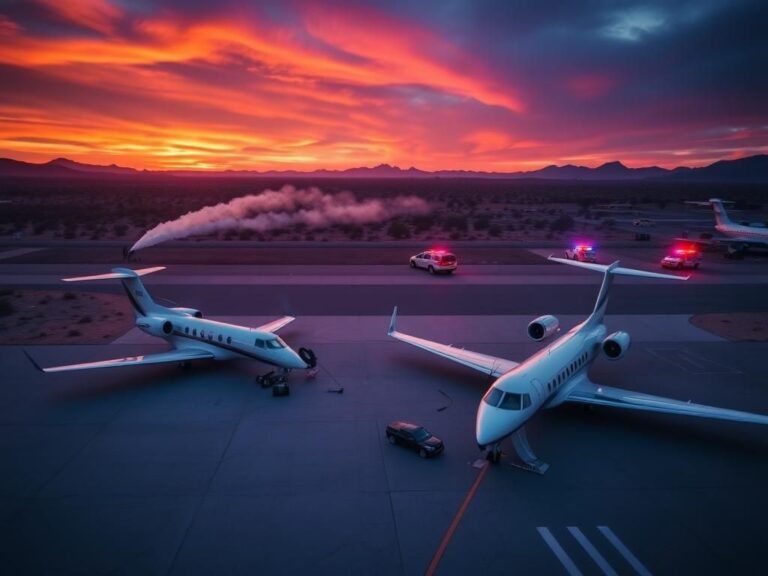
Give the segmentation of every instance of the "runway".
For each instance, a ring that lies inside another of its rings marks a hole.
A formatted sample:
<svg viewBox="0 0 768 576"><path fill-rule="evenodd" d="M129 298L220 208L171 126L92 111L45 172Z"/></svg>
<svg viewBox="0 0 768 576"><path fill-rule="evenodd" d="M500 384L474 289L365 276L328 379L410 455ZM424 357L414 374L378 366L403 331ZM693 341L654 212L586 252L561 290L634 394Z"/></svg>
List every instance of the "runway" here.
<svg viewBox="0 0 768 576"><path fill-rule="evenodd" d="M298 319L280 332L289 345L313 347L320 360L318 377L308 380L294 372L290 397L276 398L252 381L264 367L245 361L226 364L202 363L187 371L169 365L72 374L41 374L34 370L19 347L0 347L4 377L0 392L0 467L0 560L10 573L241 574L424 574L479 474L474 433L475 409L489 381L482 375L386 338L392 304L400 305L399 330L519 361L542 347L524 336L526 323L540 313L557 313L566 329L592 310L600 275L545 264L467 270L466 276L484 279L463 283L461 277L435 278L385 266L362 270L327 269L329 276L367 278L366 283L324 283L323 274L278 267L261 272L285 282L244 282L244 268L170 269L145 278L149 291L224 320L252 324L294 311ZM540 413L527 427L531 446L552 466L544 477L525 473L503 461L483 474L443 550L436 574L584 574L753 573L762 567L768 469L768 430L759 426L565 406ZM609 305L608 328L627 330L634 339L628 355L617 363L598 358L589 375L594 381L639 391L768 414L766 343L731 343L691 326L688 315L704 311L764 310L765 287L760 266L723 272L741 281L625 282L614 287ZM31 346L27 349L43 365L161 351L164 345L133 329L108 346ZM428 462L384 440L384 426L394 418L422 422L445 441L446 453ZM19 278L22 272L43 277L33 285L53 286L61 270L35 270L10 262L0 266L0 279ZM90 273L97 265L78 265L73 274Z"/></svg>

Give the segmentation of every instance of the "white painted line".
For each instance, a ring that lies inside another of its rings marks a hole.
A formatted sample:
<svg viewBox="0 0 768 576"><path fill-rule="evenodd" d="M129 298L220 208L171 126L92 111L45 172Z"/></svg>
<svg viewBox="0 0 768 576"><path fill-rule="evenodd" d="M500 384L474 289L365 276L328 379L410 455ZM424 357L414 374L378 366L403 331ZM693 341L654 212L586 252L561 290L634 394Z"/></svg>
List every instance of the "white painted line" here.
<svg viewBox="0 0 768 576"><path fill-rule="evenodd" d="M617 576L617 573L612 568L607 561L581 531L578 527L567 527L568 530L584 549L606 576Z"/></svg>
<svg viewBox="0 0 768 576"><path fill-rule="evenodd" d="M543 539L567 571L572 576L581 576L582 574L575 564L558 542L547 527L537 527L537 530Z"/></svg>
<svg viewBox="0 0 768 576"><path fill-rule="evenodd" d="M613 532L608 526L598 526L597 528L627 561L635 570L639 574L642 576L652 576L652 574L623 543Z"/></svg>

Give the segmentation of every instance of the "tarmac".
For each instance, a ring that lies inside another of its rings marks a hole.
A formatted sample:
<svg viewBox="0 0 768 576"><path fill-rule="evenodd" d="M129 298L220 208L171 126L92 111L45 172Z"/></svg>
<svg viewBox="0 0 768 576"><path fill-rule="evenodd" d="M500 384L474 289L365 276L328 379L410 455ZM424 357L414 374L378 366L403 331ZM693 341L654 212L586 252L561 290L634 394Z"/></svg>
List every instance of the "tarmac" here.
<svg viewBox="0 0 768 576"><path fill-rule="evenodd" d="M316 377L291 373L291 395L279 398L255 384L254 377L269 368L247 361L195 364L188 371L170 365L58 374L37 373L18 346L0 347L0 430L0 563L7 574L425 574L588 574L757 573L764 564L768 429L754 425L566 405L540 413L527 426L530 445L551 467L544 476L522 472L503 458L501 464L487 468L473 439L476 408L490 380L482 375L386 337L392 305L399 305L398 330L519 361L542 347L524 336L527 323L541 313L557 313L564 329L581 320L595 302L600 276L542 261L538 264L467 266L449 278L391 266L323 267L174 266L144 279L149 292L201 310L211 318L254 325L289 312L298 318L279 333L291 345L312 347L320 360ZM765 311L766 261L713 262L685 282L624 279L613 286L607 328L629 331L634 341L627 355L615 363L599 357L589 372L594 382L685 400L768 414L768 343L732 343L690 325L689 315L712 311ZM134 329L107 345L26 347L42 366L162 351L165 344ZM54 286L61 276L106 272L104 264L29 263L18 253L0 264L0 285ZM421 422L445 441L446 453L430 461L385 441L384 426L395 418ZM616 249L623 265L659 270L650 248ZM115 285L92 284L87 289L116 290Z"/></svg>

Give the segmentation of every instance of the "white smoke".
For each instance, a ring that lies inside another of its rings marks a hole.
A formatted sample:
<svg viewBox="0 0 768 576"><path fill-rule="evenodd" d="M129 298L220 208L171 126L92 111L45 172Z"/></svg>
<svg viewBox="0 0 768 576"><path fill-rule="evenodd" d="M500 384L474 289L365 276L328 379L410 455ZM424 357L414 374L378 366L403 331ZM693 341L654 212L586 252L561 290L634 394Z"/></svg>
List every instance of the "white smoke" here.
<svg viewBox="0 0 768 576"><path fill-rule="evenodd" d="M311 228L322 228L337 224L361 224L384 221L399 215L415 215L429 213L430 207L427 202L415 196L399 196L389 199L373 198L360 201L350 192L324 193L319 188L298 189L287 184L280 190L266 190L259 194L246 196L188 213L174 220L161 223L145 233L132 247L131 252L142 249L170 240L234 229L247 229L261 232L303 224Z"/></svg>

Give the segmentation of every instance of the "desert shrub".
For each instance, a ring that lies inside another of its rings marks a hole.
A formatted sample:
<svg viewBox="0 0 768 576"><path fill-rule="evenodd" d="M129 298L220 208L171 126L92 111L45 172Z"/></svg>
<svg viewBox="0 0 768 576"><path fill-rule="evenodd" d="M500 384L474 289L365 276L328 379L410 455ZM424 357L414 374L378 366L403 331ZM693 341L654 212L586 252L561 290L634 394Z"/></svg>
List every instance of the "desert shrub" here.
<svg viewBox="0 0 768 576"><path fill-rule="evenodd" d="M66 292L62 295L61 299L67 301L74 300L78 298L77 294L70 292Z"/></svg>
<svg viewBox="0 0 768 576"><path fill-rule="evenodd" d="M411 230L409 226L403 222L396 220L389 225L387 232L389 236L395 239L401 239L410 238L411 234Z"/></svg>
<svg viewBox="0 0 768 576"><path fill-rule="evenodd" d="M14 313L16 310L12 303L8 300L2 299L0 302L0 317L4 316L8 316Z"/></svg>
<svg viewBox="0 0 768 576"><path fill-rule="evenodd" d="M92 322L92 318L86 314L79 319L77 323L80 324L86 324Z"/></svg>
<svg viewBox="0 0 768 576"><path fill-rule="evenodd" d="M475 230L487 230L490 226L490 217L486 215L481 215L475 220L474 225Z"/></svg>
<svg viewBox="0 0 768 576"><path fill-rule="evenodd" d="M82 335L82 334L79 330L75 329L68 330L67 337L77 337Z"/></svg>
<svg viewBox="0 0 768 576"><path fill-rule="evenodd" d="M573 229L574 225L574 220L571 216L563 214L551 222L550 221L549 228L550 230L556 232L564 232Z"/></svg>

